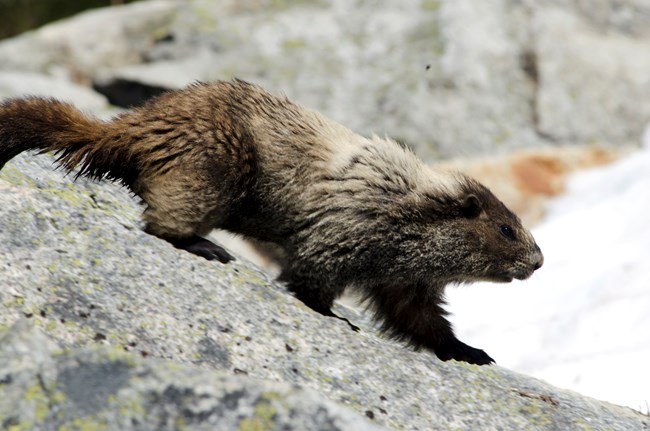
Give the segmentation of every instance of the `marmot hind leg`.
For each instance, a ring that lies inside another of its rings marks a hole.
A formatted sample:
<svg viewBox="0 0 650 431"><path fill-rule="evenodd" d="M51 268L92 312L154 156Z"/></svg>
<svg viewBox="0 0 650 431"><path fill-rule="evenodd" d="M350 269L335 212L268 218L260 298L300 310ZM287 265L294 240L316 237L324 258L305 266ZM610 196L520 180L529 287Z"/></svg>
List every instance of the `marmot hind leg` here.
<svg viewBox="0 0 650 431"><path fill-rule="evenodd" d="M176 248L184 250L209 260L217 260L225 264L235 258L222 247L202 237L221 225L227 211L229 203L228 199L220 194L218 188L199 178L181 178L177 175L166 179L158 178L146 187L146 192L141 195L147 206L142 216L145 222L145 232L167 241Z"/></svg>
<svg viewBox="0 0 650 431"><path fill-rule="evenodd" d="M165 240L175 247L186 251L209 260L217 260L224 264L234 260L234 257L221 246L211 241L196 235L186 238L178 238L155 235ZM151 232L148 224L144 231L151 234Z"/></svg>

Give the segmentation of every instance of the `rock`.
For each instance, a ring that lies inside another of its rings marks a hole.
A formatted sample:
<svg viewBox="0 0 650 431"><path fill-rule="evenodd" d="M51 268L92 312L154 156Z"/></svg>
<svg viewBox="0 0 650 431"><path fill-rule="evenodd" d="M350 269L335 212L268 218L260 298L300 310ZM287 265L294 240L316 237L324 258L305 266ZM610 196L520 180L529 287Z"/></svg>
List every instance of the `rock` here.
<svg viewBox="0 0 650 431"><path fill-rule="evenodd" d="M590 399L496 366L479 367L461 363L440 361L428 352L414 352L378 334L367 314L338 305L336 311L363 328L359 334L350 330L346 323L316 314L287 293L284 287L243 259L227 266L202 260L141 232L138 219L139 208L126 191L112 184L98 184L81 179L74 183L51 169L52 157L22 155L7 164L0 174L0 245L3 257L0 267L0 330L26 318L65 350L49 357L41 350L32 358L14 359L30 348L14 348L15 340L0 349L0 400L3 426L49 420L76 425L87 420L150 429L171 428L175 417L209 422L227 393L244 384L249 413L262 403L259 419L269 418L263 394L272 390L287 396L272 406L279 421L290 410L314 412L308 398L321 399L287 385L314 389L330 400L371 418L378 425L401 429L643 429L648 418L629 409ZM36 338L10 335L9 340L26 339L25 346L44 345ZM333 407L326 407L323 420L343 413ZM149 358L169 360L174 364L153 365ZM256 383L231 378L226 376L248 375ZM187 408L176 417L179 402ZM285 383L271 386L259 380ZM122 415L135 421L120 422ZM95 348L111 348L98 353Z"/></svg>
<svg viewBox="0 0 650 431"><path fill-rule="evenodd" d="M650 66L650 6L642 0L600 0L586 7L581 0L543 2L494 0L413 0L374 3L327 0L316 2L188 1L158 0L91 12L0 43L0 69L42 72L65 76L88 85L91 81L115 103L126 107L164 88L178 88L196 80L228 79L234 76L254 81L322 112L363 134L387 134L414 147L426 159L473 154L504 153L516 148L550 145L598 143L615 146L636 144L645 123L650 117L650 92L646 72Z"/></svg>
<svg viewBox="0 0 650 431"><path fill-rule="evenodd" d="M109 108L107 99L100 94L91 90L84 86L74 84L67 80L56 78L41 74L28 72L20 72L0 71L0 98L19 97L30 95L44 97L50 97L75 104L80 109L97 113L106 112Z"/></svg>
<svg viewBox="0 0 650 431"><path fill-rule="evenodd" d="M117 349L103 348L58 350L48 346L48 340L23 319L0 335L0 353L2 361L0 367L0 421L3 429L33 429L56 430L73 428L122 430L177 429L208 430L218 429L229 430L359 430L378 431L384 428L372 423L361 415L328 400L314 391L285 383L260 380L241 375L202 370L196 367L182 366L166 361L144 359ZM28 365L16 366L22 361L27 361Z"/></svg>
<svg viewBox="0 0 650 431"><path fill-rule="evenodd" d="M171 0L155 0L144 2L136 2L124 7L108 8L91 10L70 18L51 24L0 43L0 70L16 70L50 74L83 82L89 82L89 75L107 68L113 68L142 61L142 53L150 48L156 38L167 34L167 27L172 21L178 2Z"/></svg>
<svg viewBox="0 0 650 431"><path fill-rule="evenodd" d="M650 5L646 3L644 8L639 1L637 13L646 18L644 32L634 30L633 23L628 27L609 22L599 22L577 14L571 8L555 7L540 8L535 14L532 24L539 79L539 86L535 101L539 132L553 140L560 142L636 142L650 117L650 81L647 74L650 69L650 57L648 47L650 40ZM621 11L632 5L622 2ZM634 13L632 9L628 9L630 14Z"/></svg>
<svg viewBox="0 0 650 431"><path fill-rule="evenodd" d="M52 364L51 350L55 348L55 344L51 341L43 334L35 329L29 321L25 319L20 319L12 326L12 330L4 333L0 333L0 382L9 383L13 379L10 377L11 373L17 373L26 370L32 370L40 367L49 368ZM14 296L18 292L12 292Z"/></svg>

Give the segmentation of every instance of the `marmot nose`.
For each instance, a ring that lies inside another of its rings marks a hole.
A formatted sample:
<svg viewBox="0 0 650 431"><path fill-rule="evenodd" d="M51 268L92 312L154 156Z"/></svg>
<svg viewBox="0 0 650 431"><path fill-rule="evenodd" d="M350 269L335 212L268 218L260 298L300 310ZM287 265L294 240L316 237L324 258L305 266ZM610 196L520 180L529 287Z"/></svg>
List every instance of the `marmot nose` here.
<svg viewBox="0 0 650 431"><path fill-rule="evenodd" d="M542 266L544 262L544 258L542 254L541 253L537 253L533 259L533 270L535 271L542 267Z"/></svg>

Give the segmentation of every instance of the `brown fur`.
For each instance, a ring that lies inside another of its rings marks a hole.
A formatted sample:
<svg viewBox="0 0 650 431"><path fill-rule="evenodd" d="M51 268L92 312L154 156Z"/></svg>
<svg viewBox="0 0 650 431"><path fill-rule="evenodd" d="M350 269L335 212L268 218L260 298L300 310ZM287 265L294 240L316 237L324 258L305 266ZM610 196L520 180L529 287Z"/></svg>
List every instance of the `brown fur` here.
<svg viewBox="0 0 650 431"><path fill-rule="evenodd" d="M444 360L455 359L481 364L493 362L485 352L466 345L455 337L442 307L445 285L479 280L506 281L528 278L544 261L532 236L519 221L487 188L462 174L439 172L426 167L409 151L387 139L364 138L317 113L242 81L199 84L157 98L106 123L86 116L68 104L41 98L14 99L0 104L0 167L20 152L32 149L57 152L60 163L67 171L79 167L78 175L121 181L145 202L146 231L200 256L225 262L232 258L223 248L200 237L216 227L281 246L285 257L281 278L298 298L318 312L329 316L334 299L349 285L365 296L387 333L418 348L427 347Z"/></svg>

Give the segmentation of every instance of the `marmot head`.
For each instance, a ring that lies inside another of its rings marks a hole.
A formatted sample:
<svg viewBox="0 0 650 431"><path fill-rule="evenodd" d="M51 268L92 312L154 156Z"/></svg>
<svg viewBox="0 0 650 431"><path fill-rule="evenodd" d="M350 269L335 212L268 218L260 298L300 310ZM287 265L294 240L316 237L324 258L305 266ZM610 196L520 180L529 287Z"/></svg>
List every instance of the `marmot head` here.
<svg viewBox="0 0 650 431"><path fill-rule="evenodd" d="M471 179L465 178L462 182L459 202L461 206L461 218L456 221L457 225L468 230L464 235L463 244L472 250L465 259L470 279L504 282L509 282L515 279L523 280L528 278L543 265L543 255L532 235L522 224L519 218L513 213L483 185Z"/></svg>
<svg viewBox="0 0 650 431"><path fill-rule="evenodd" d="M530 232L522 226L520 219L513 213L483 185L463 175L457 175L458 187L448 195L432 194L426 196L419 205L417 213L422 218L413 225L423 234L423 256L429 256L434 263L427 264L423 261L423 277L443 275L451 282L491 281L500 282L509 282L514 279L523 280L528 278L543 265L543 255ZM431 268L434 274L427 274L427 267Z"/></svg>
<svg viewBox="0 0 650 431"><path fill-rule="evenodd" d="M525 280L543 265L543 256L531 233L523 227L520 220L488 189L476 181L460 174L449 174L443 187L435 186L442 177L436 177L434 182L406 193L396 199L373 219L366 232L366 238L372 240L373 245L363 260L366 265L372 262L377 278L384 280L389 278L398 283L458 283L479 281L509 282L514 279Z"/></svg>

